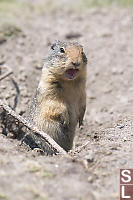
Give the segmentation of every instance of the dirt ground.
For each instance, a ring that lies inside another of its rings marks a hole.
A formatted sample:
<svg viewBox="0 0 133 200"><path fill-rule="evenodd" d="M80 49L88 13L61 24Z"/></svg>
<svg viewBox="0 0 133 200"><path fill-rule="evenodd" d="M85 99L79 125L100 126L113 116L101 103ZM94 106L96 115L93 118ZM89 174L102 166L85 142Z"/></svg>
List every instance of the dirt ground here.
<svg viewBox="0 0 133 200"><path fill-rule="evenodd" d="M20 141L1 134L0 135L0 199L3 200L98 200L119 200L119 168L133 168L133 131L133 82L132 84L133 75L133 10L128 8L111 7L113 8L89 8L81 11L63 10L59 9L52 11L36 14L31 10L28 16L23 12L22 17L8 18L7 19L0 15L0 61L1 75L4 71L3 66L7 65L12 68L13 74L0 81L0 99L4 100L9 106L14 107L14 101L16 96L18 96L18 103L16 108L16 112L25 117L29 103L36 88L40 77L43 60L47 55L51 43L56 39L68 41L77 41L83 45L88 59L87 86L87 108L84 121L84 125L81 129L77 128L73 151L88 141L90 142L80 153L76 152L73 159L61 156L48 157L39 155L31 151L27 152L20 144Z"/></svg>

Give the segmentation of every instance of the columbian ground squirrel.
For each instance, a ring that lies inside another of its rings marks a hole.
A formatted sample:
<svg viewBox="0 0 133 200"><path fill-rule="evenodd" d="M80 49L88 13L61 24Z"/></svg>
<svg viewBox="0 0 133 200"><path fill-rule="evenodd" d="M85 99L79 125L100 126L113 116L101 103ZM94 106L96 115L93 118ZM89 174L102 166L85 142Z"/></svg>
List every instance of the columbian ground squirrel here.
<svg viewBox="0 0 133 200"><path fill-rule="evenodd" d="M61 147L68 151L72 148L76 125L79 123L79 127L82 123L86 107L86 71L87 59L83 51L82 46L75 42L66 42L56 41L52 44L50 52L47 58L44 63L43 67L40 81L37 89L36 94L32 102L29 116L31 121L46 133L50 135Z"/></svg>

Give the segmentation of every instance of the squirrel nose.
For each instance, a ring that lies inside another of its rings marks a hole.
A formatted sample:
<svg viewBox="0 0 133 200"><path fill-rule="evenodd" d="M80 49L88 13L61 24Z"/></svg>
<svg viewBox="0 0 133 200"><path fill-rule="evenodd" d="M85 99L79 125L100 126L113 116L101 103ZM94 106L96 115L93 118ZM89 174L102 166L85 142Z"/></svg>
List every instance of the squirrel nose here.
<svg viewBox="0 0 133 200"><path fill-rule="evenodd" d="M72 65L75 66L79 66L81 64L78 62L72 62Z"/></svg>

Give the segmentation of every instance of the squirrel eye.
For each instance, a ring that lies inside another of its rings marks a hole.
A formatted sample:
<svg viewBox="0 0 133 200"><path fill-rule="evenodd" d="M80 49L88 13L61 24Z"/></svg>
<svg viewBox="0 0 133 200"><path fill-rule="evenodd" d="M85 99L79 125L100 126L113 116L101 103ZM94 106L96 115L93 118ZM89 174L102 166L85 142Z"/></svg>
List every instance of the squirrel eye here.
<svg viewBox="0 0 133 200"><path fill-rule="evenodd" d="M61 46L60 51L61 53L65 53L65 49L62 47Z"/></svg>

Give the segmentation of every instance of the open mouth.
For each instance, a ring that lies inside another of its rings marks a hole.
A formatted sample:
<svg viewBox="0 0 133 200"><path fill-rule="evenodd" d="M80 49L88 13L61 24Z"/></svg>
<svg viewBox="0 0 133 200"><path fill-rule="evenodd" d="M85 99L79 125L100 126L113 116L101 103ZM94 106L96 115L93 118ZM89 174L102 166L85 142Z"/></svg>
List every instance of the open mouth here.
<svg viewBox="0 0 133 200"><path fill-rule="evenodd" d="M74 69L72 68L65 71L65 76L70 80L74 79L79 70L80 69Z"/></svg>

